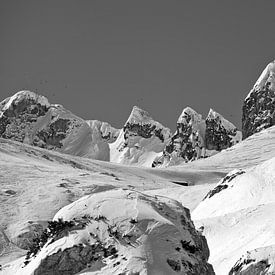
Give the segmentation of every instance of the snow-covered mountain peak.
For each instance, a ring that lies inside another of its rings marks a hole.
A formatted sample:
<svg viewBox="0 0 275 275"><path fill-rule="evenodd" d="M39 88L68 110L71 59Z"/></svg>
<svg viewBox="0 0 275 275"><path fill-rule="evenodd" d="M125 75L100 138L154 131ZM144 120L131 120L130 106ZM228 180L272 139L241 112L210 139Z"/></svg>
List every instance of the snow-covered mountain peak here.
<svg viewBox="0 0 275 275"><path fill-rule="evenodd" d="M148 123L152 121L153 121L153 119L148 112L144 110L137 106L134 106L131 112L129 117L126 122L126 125L128 122L131 123L137 124L142 123Z"/></svg>
<svg viewBox="0 0 275 275"><path fill-rule="evenodd" d="M214 120L217 122L215 123L219 123L227 130L231 130L236 129L236 126L232 123L223 117L222 115L211 108L210 108L209 112L206 118L206 120Z"/></svg>
<svg viewBox="0 0 275 275"><path fill-rule="evenodd" d="M50 104L47 98L43 96L27 90L23 90L16 93L12 96L4 100L0 103L0 110L2 113L7 110L17 105L21 102L25 101L26 102L31 101L37 104L40 104L41 106L50 107Z"/></svg>
<svg viewBox="0 0 275 275"><path fill-rule="evenodd" d="M275 60L271 62L270 62L263 71L262 73L256 82L253 88L253 90L260 90L264 88L264 86L268 85L268 88L271 90L275 91Z"/></svg>
<svg viewBox="0 0 275 275"><path fill-rule="evenodd" d="M183 123L185 124L197 122L201 122L202 120L202 115L201 115L195 111L195 110L190 107L185 107L182 112L177 121L177 123Z"/></svg>

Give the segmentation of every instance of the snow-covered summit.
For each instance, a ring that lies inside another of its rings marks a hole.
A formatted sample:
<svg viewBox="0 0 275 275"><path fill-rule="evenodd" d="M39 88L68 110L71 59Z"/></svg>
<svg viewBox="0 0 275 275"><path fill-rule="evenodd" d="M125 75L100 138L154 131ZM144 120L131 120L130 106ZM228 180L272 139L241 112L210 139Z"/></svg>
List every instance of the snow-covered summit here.
<svg viewBox="0 0 275 275"><path fill-rule="evenodd" d="M43 96L27 90L23 90L16 93L12 96L8 98L1 102L0 103L0 111L4 112L5 111L10 108L17 105L19 103L23 101L32 101L38 104L48 107L50 106L50 104L47 98Z"/></svg>
<svg viewBox="0 0 275 275"><path fill-rule="evenodd" d="M268 64L259 77L254 85L252 90L260 90L264 88L267 84L269 89L275 91L275 60ZM249 95L246 97L249 97L250 93Z"/></svg>
<svg viewBox="0 0 275 275"><path fill-rule="evenodd" d="M202 115L198 113L193 109L190 107L185 107L182 112L177 121L177 123L186 123L184 124L193 123L200 123L202 120Z"/></svg>
<svg viewBox="0 0 275 275"><path fill-rule="evenodd" d="M164 151L162 156L159 157L154 160L153 166L161 166L174 165L182 162L186 162L190 161L211 155L226 148L230 147L241 140L241 134L233 124L227 120L221 115L212 109L211 108L205 120L200 114L190 107L183 108L183 110L177 121L177 130L171 138Z"/></svg>
<svg viewBox="0 0 275 275"><path fill-rule="evenodd" d="M236 126L232 123L226 119L219 113L215 111L211 108L210 108L209 112L206 118L206 120L215 120L221 124L226 130L231 130L236 129Z"/></svg>
<svg viewBox="0 0 275 275"><path fill-rule="evenodd" d="M146 111L137 106L133 106L132 110L126 122L133 123L147 123L153 121L153 120L149 113Z"/></svg>
<svg viewBox="0 0 275 275"><path fill-rule="evenodd" d="M107 143L93 133L86 121L72 113L59 104L50 104L47 98L30 91L20 91L0 103L0 137L11 139L24 143L37 146L44 148L56 150L70 154L103 160L109 160L109 147Z"/></svg>
<svg viewBox="0 0 275 275"><path fill-rule="evenodd" d="M110 144L110 158L111 162L127 164L141 165L150 167L154 159L158 155L162 152L167 142L171 135L170 129L167 128L157 121L152 118L149 113L136 106L134 106L129 117L121 130L119 135L117 139L114 143Z"/></svg>

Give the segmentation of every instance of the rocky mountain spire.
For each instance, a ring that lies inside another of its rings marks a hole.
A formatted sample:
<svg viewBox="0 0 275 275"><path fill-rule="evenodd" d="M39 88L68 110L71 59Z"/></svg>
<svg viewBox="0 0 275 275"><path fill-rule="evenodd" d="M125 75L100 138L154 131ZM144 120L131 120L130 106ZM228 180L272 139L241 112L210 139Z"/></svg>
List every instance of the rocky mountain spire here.
<svg viewBox="0 0 275 275"><path fill-rule="evenodd" d="M269 63L264 70L256 82L254 86L244 101L243 107L242 122L242 131L244 139L255 133L260 131L273 125L275 125L275 60L274 62Z"/></svg>

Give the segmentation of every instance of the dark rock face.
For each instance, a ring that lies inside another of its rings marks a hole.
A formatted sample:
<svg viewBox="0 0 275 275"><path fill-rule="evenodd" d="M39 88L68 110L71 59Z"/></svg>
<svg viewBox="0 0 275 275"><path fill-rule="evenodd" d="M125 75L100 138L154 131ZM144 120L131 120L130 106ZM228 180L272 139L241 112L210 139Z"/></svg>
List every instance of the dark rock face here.
<svg viewBox="0 0 275 275"><path fill-rule="evenodd" d="M237 261L237 262L232 268L229 273L229 275L258 275L269 274L273 274L273 272L271 273L268 272L268 270L271 265L268 260L269 259L265 259L258 261L256 259L246 258L248 259L244 259Z"/></svg>
<svg viewBox="0 0 275 275"><path fill-rule="evenodd" d="M232 137L236 136L237 134L237 128L234 128L229 130L224 127L221 122L219 118L220 117L213 118L209 118L209 116L206 120L206 126L205 139L206 149L211 150L222 151L220 150L226 149L230 147L235 144L232 141Z"/></svg>
<svg viewBox="0 0 275 275"><path fill-rule="evenodd" d="M256 133L273 125L275 125L275 60L274 62L269 63L264 70L256 82L253 88L248 95L245 100L243 105L242 124L243 137L244 139L255 133Z"/></svg>
<svg viewBox="0 0 275 275"><path fill-rule="evenodd" d="M269 82L267 82L262 89L258 90L254 89L246 99L245 99L242 110L243 111L242 118L242 130L244 139L255 133L272 126L275 125L275 92L269 89Z"/></svg>
<svg viewBox="0 0 275 275"><path fill-rule="evenodd" d="M151 166L153 167L171 164L175 164L182 161L189 162L200 158L209 156L207 151L215 151L217 152L232 146L241 139L240 133L235 126L220 115L211 109L206 119L203 119L201 115L189 107L187 107L178 119L176 131L166 146L161 157L155 159Z"/></svg>
<svg viewBox="0 0 275 275"><path fill-rule="evenodd" d="M162 142L164 142L164 137L161 131L161 129L156 129L156 125L147 124L143 124L133 123L127 122L125 126L123 127L124 133L124 138L127 144L127 140L129 136L140 136L147 139L148 138L152 137L154 135L158 137L161 141Z"/></svg>
<svg viewBox="0 0 275 275"><path fill-rule="evenodd" d="M32 123L36 122L38 118L45 115L48 111L49 107L42 105L34 100L29 98L22 98L17 104L12 103L9 109L3 111L2 115L0 118L0 136L4 138L11 139L18 141L23 142L25 137L25 129L31 125Z"/></svg>
<svg viewBox="0 0 275 275"><path fill-rule="evenodd" d="M70 129L71 121L68 119L62 119L60 118L56 120L49 124L47 128L42 130L37 133L37 137L34 141L34 145L38 145L38 146L50 149L55 148L61 148L62 146L62 142L61 142L66 136L67 131Z"/></svg>
<svg viewBox="0 0 275 275"><path fill-rule="evenodd" d="M66 249L62 251L60 250L56 253L49 256L42 261L39 266L34 272L34 275L71 275L76 274L81 271L87 269L97 266L97 268L104 265L102 261L108 254L112 255L112 250L115 248L111 247L105 248L99 244L95 245L85 245L80 244Z"/></svg>
<svg viewBox="0 0 275 275"><path fill-rule="evenodd" d="M158 166L165 162L169 162L173 157L176 158L182 159L187 162L195 159L201 157L201 150L203 146L203 139L201 136L201 132L197 126L204 123L200 115L190 108L187 108L185 112L185 109L182 114L177 123L177 128L175 133L170 139L170 140L166 146L161 157L156 159L152 164L152 168Z"/></svg>

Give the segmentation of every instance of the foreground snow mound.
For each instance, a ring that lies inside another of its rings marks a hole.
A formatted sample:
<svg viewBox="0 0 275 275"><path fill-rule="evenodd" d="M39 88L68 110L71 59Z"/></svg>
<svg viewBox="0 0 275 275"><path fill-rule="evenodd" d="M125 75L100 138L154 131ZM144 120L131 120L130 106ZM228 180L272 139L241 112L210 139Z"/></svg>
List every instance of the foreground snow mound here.
<svg viewBox="0 0 275 275"><path fill-rule="evenodd" d="M263 247L256 249L252 251L248 251L241 259L239 259L229 272L229 275L254 275L275 274L275 246L270 246L266 247Z"/></svg>
<svg viewBox="0 0 275 275"><path fill-rule="evenodd" d="M86 196L63 208L56 214L48 229L29 253L24 264L18 269L17 274L41 274L45 275L52 274L94 274L150 274L154 275L183 274L205 274L209 275L214 274L212 267L207 262L209 252L205 238L196 231L190 218L189 211L176 201L161 197L153 197L134 191L118 189Z"/></svg>
<svg viewBox="0 0 275 275"><path fill-rule="evenodd" d="M177 121L177 129L175 133L171 138L169 142L165 148L162 156L155 159L152 167L161 166L174 165L183 162L187 162L191 161L212 155L222 150L230 147L237 143L241 140L241 134L234 125L223 117L223 116L211 109L206 119L203 119L201 115L191 108L187 107L182 112Z"/></svg>
<svg viewBox="0 0 275 275"><path fill-rule="evenodd" d="M53 149L62 152L74 155L87 157L102 160L109 160L109 146L102 138L98 139L96 135L93 135L92 130L84 120L76 116L62 106L55 104L51 105L45 97L36 94L30 91L20 91L13 96L5 100L0 103L0 137L14 140L28 144L37 146L48 149Z"/></svg>
<svg viewBox="0 0 275 275"><path fill-rule="evenodd" d="M256 82L253 88L248 95L245 100L243 105L242 126L243 138L246 138L251 135L275 124L275 60L274 62L269 63L260 76Z"/></svg>
<svg viewBox="0 0 275 275"><path fill-rule="evenodd" d="M114 142L117 138L119 134L120 130L113 127L108 123L97 120L87 120L88 125L91 127L93 135L96 135L98 140L99 139L101 138L101 139L106 141L109 143L110 143Z"/></svg>
<svg viewBox="0 0 275 275"><path fill-rule="evenodd" d="M117 139L114 143L110 144L110 158L111 162L126 164L131 164L144 166L151 167L153 161L156 157L161 154L166 145L171 134L169 129L165 127L157 121L153 120L149 113L143 110L138 107L134 106L132 111L129 117L119 135Z"/></svg>

